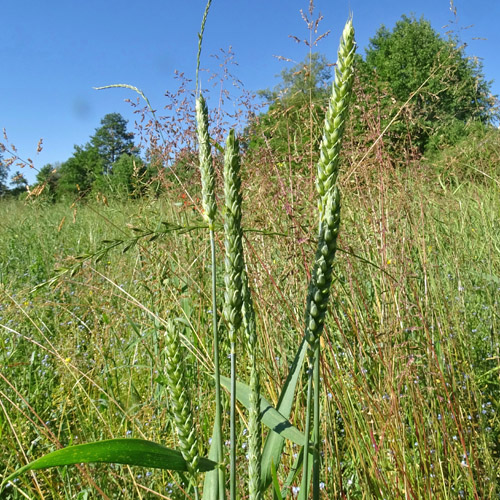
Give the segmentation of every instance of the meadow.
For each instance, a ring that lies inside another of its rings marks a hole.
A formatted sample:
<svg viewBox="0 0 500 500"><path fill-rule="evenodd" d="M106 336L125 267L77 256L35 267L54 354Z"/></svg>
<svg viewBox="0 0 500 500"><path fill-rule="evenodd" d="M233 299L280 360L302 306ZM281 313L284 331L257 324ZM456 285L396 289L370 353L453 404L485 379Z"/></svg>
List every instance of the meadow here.
<svg viewBox="0 0 500 500"><path fill-rule="evenodd" d="M499 320L500 262L499 189L492 180L445 186L424 164L418 171L380 170L344 183L341 229L321 361L324 454L321 479L323 498L498 498ZM113 437L144 437L173 446L174 438L162 376L164 364L164 320L169 316L183 319L183 343L190 349L185 364L201 443L208 443L213 419L212 386L210 267L208 235L197 212L184 199L179 189L155 198L105 204L94 201L75 206L11 201L0 202L1 368L0 454L7 471L60 446ZM278 187L291 179L244 178L244 226L249 274L259 326L259 363L263 392L274 404L301 337L309 264L313 256L315 199L306 177L294 179L300 189ZM92 465L78 468L52 469L16 479L3 498L95 498L96 485L110 498L183 498L179 477L163 471L121 466ZM286 475L297 450L291 445L287 450L280 476ZM304 410L298 403L289 420L300 428ZM35 286L52 278L56 269L70 269L51 284L32 291ZM154 232L123 252L139 230ZM246 437L242 426L238 436L239 455L245 456ZM218 259L223 253L220 231L216 231ZM227 353L228 343L222 322L222 353ZM229 360L222 354L221 372L228 373ZM191 229L165 231L166 223ZM100 259L84 258L80 264L74 257L99 254ZM299 386L297 402L304 398L304 386ZM117 243L107 253L98 252ZM222 273L216 277L223 288Z"/></svg>
<svg viewBox="0 0 500 500"><path fill-rule="evenodd" d="M198 144L150 178L127 157L135 191L103 192L107 180L111 186L117 161L105 173L94 172L87 190L49 192L50 175L26 196L0 198L0 454L3 470L0 498L87 499L214 498L383 499L500 499L499 470L500 297L499 134L486 115L463 123L451 117L444 134L439 122L431 135L428 117L417 116L419 98L436 106L423 85L401 105L386 88L364 83L354 68L368 72L366 64L356 57L352 19L344 27L327 111L322 100L326 95L310 77L319 59L312 57L289 95L275 98L268 111L243 129L241 153L237 135L209 113L198 79L202 38L210 0L201 25L194 110L185 98L181 111L191 118L180 144ZM156 147L163 133L151 107L149 124L150 144ZM51 452L51 468L32 471L25 465ZM164 145L146 152L152 164L156 162L171 145L166 139ZM398 29L428 28L426 23L403 17ZM457 66L458 49L436 69ZM102 442L89 459L84 443ZM168 452L138 439L152 441L178 451ZM347 108L354 92L352 114Z"/></svg>

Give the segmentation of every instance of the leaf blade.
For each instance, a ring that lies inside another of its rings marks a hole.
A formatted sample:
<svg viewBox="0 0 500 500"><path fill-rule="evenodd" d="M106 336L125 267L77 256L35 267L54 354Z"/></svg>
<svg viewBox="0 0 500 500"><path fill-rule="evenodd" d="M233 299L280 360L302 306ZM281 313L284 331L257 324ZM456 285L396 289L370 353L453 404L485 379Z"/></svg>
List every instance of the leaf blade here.
<svg viewBox="0 0 500 500"><path fill-rule="evenodd" d="M219 470L213 470L208 472L205 476L204 483L202 500L217 500L219 493ZM217 445L217 441L220 437L218 427L214 424L212 436L212 440L209 452L208 458L215 461L218 461Z"/></svg>
<svg viewBox="0 0 500 500"><path fill-rule="evenodd" d="M299 445L303 446L305 442L305 435L290 423L286 417L273 407L271 403L261 396L261 403L260 407L262 423L279 435ZM236 397L240 403L244 405L246 408L250 408L250 402L251 388L247 385L241 382L236 382ZM221 375L221 385L230 391L230 379Z"/></svg>
<svg viewBox="0 0 500 500"><path fill-rule="evenodd" d="M277 409L284 417L289 418L295 397L295 391L303 364L307 348L307 345L304 337L300 345L284 385L278 402ZM272 472L271 467L274 463L277 470L279 465L284 444L284 440L282 436L272 431L267 437L264 446L261 462L261 491L265 491L272 482Z"/></svg>
<svg viewBox="0 0 500 500"><path fill-rule="evenodd" d="M119 438L72 446L54 451L22 467L9 476L5 478L1 486L30 470L38 470L53 467L83 463L114 463L172 470L182 472L187 470L187 463L182 456L181 452L147 440ZM197 470L204 472L214 469L217 464L211 460L201 457Z"/></svg>

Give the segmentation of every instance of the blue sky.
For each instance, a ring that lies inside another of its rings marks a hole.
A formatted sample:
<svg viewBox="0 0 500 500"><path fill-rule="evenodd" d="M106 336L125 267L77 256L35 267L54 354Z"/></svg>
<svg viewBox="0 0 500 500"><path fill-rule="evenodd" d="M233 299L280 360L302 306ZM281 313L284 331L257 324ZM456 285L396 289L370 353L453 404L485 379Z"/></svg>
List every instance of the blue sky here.
<svg viewBox="0 0 500 500"><path fill-rule="evenodd" d="M0 111L0 128L6 128L10 142L15 144L21 156L33 158L37 169L48 163L61 162L70 157L76 144L84 144L99 125L100 119L107 113L118 112L128 119L132 131L134 115L124 99L136 97L130 92L122 89L95 92L92 87L115 83L129 83L143 90L158 111L166 104L165 90L176 90L175 69L194 79L198 32L206 0L134 0L88 0L84 2L73 0L4 0L2 7L2 27L0 31L1 74ZM294 42L289 35L305 38L309 35L298 10L308 11L309 0L214 0L206 26L201 67L210 68L218 63L210 55L232 46L238 65L233 71L249 91L272 87L278 82L276 76L288 64L273 56L283 56L298 61L306 57L307 47ZM500 95L500 69L498 65L500 0L456 0L457 18L452 15L449 0L315 0L315 12L324 14L319 32L331 30L330 35L320 42L319 50L334 62L342 26L352 10L357 40L361 53L382 23L391 29L402 14L423 15L441 35L451 27L467 45L467 54L481 57L487 79L494 80L493 92ZM44 148L40 154L35 154L39 138L43 138ZM34 180L36 172L22 170L30 181Z"/></svg>

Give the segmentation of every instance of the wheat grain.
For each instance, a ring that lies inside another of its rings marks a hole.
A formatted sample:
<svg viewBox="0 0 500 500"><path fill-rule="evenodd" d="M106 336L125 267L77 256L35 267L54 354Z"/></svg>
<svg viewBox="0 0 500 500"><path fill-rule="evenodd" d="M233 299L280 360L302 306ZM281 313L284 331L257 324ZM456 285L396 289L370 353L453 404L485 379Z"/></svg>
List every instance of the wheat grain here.
<svg viewBox="0 0 500 500"><path fill-rule="evenodd" d="M338 174L339 158L342 137L348 112L348 108L351 97L354 77L354 57L356 46L354 39L354 31L351 18L349 19L344 28L339 45L338 58L335 70L335 78L332 88L332 94L330 98L329 107L325 119L323 135L320 147L320 156L317 167L317 189L320 196L319 203L320 221L323 217L327 198L335 186Z"/></svg>
<svg viewBox="0 0 500 500"><path fill-rule="evenodd" d="M199 461L198 444L195 427L186 387L186 383L183 368L184 359L182 353L182 349L177 328L173 321L168 321L166 326L165 339L166 377L168 381L168 387L171 398L172 412L179 441L181 453L188 464L188 469L192 476L196 488L197 466Z"/></svg>
<svg viewBox="0 0 500 500"><path fill-rule="evenodd" d="M202 188L202 201L205 219L209 225L210 229L213 229L216 212L217 210L215 196L215 178L213 166L209 133L208 114L207 106L205 100L201 94L200 94L196 101L196 109L197 127L199 146L199 157Z"/></svg>

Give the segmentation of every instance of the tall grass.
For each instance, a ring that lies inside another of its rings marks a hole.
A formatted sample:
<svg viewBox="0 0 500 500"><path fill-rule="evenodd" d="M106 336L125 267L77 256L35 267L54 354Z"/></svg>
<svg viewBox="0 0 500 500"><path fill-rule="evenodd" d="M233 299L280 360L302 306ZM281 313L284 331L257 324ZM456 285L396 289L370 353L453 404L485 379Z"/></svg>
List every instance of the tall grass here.
<svg viewBox="0 0 500 500"><path fill-rule="evenodd" d="M327 325L322 362L322 429L325 445L321 478L323 496L414 498L497 498L499 347L498 343L499 239L497 210L500 200L495 185L467 184L457 192L446 190L427 171L407 173L380 172L380 182L344 190L343 225L351 230L341 232L332 295L334 302ZM110 437L142 435L174 445L169 427L165 428L165 387L158 382L164 355L161 320L152 323L146 309L160 313L167 310L183 319L183 343L191 348L186 378L195 403L200 437L205 443L212 433L210 407L206 405L210 381L199 375L213 367L210 352L211 303L206 241L192 233L171 235L123 254L115 251L96 265L87 262L75 276L63 275L55 289L42 289L32 296L28 291L39 281L35 274L23 278L18 269L29 269L34 257L45 262L50 254L62 265L64 256L95 250L97 239L91 240L89 228L109 236L113 225L125 228L124 218L132 225L154 227L162 220L192 221L194 212L171 193L169 198L98 208L91 204L78 209L74 223L71 210L63 206L40 207L12 202L1 204L2 305L1 314L2 463L11 471L26 458L35 457L58 446ZM264 214L267 224L261 228L283 234L279 237L248 232L248 271L262 337L259 359L263 393L276 402L298 341L302 301L307 269L301 255L312 257L313 248L307 240L298 243L294 238L294 221L259 190L258 207L268 206L265 214L244 208L245 227L256 227ZM22 492L37 497L67 498L80 492L96 495L95 482L108 496L113 489L126 498L146 497L153 493L175 499L181 485L167 472L116 467L109 477L103 466L74 475L63 470L38 473L36 481L22 476L8 491L11 498L22 498ZM279 476L284 479L298 449L288 445L290 456ZM292 411L291 422L301 426L302 409ZM240 447L247 441L241 429L237 436ZM226 358L222 358L222 370L229 370ZM22 223L37 218L39 225Z"/></svg>
<svg viewBox="0 0 500 500"><path fill-rule="evenodd" d="M18 467L59 447L119 437L142 438L177 447L175 416L187 410L188 394L198 445L189 439L189 429L184 429L188 462L207 455L216 413L213 403L213 372L229 373L236 355L250 384L261 389L252 393L254 406L261 395L277 406L302 337L304 322L316 317L304 295L318 257L313 228L317 226L317 202L308 180L269 178L245 163L250 172L243 180L242 222L246 264L238 285L247 296L241 320L247 334L235 339L230 310L213 288L231 290L228 279L213 261L223 255L223 242L210 204L205 202L204 221L185 200L182 189L173 187L162 197L105 205L92 201L78 207L0 202L0 437L0 454L7 476ZM395 171L382 163L338 181L343 192L342 221L323 335L310 336L309 370L301 378L289 422L304 431L309 421L307 386L317 388L314 413L322 416L314 435L316 498L498 498L500 348L498 340L500 275L497 170L466 183L446 184L433 166L423 164L410 171ZM200 480L159 469L120 465L82 465L77 474L65 466L15 478L2 493L7 498L191 498ZM221 401L220 435L232 435L216 456L219 462L232 451L233 490L247 494L247 465L255 471L259 463L249 450L260 450L260 416L228 398ZM287 441L269 496L307 497L307 481L302 485L295 469L301 458L299 445ZM33 288L53 276L53 268L61 269L50 287ZM331 213L336 196L320 205L321 213ZM183 372L174 382L168 378L182 362ZM223 354L217 363L212 354L217 341ZM170 395L172 386L179 388L180 402ZM205 237L207 221L212 238ZM321 436L321 456L316 437ZM226 418L233 405L233 419Z"/></svg>

